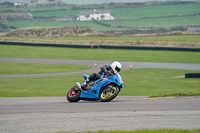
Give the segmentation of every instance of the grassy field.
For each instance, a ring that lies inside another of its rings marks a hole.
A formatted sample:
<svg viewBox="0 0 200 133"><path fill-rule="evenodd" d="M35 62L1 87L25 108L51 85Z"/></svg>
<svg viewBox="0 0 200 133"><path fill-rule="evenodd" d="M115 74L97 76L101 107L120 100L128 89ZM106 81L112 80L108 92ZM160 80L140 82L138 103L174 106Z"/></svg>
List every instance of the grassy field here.
<svg viewBox="0 0 200 133"><path fill-rule="evenodd" d="M24 28L40 26L41 27L53 27L72 26L87 26L99 31L103 31L120 30L129 30L132 28L133 31L135 27L136 28L140 28L163 27L168 28L166 27L183 26L193 26L197 25L198 26L200 25L199 20L200 22L200 17L196 16L192 16L184 17L186 16L182 17L178 17L160 18L150 18L152 19L146 18L147 19L126 20L106 21L104 21L104 23L112 25L112 27L103 26L98 24L94 22L89 22L69 21L63 22L44 20L39 20L41 21L33 20L18 20L3 22L2 23L7 25L9 26L13 26L19 28Z"/></svg>
<svg viewBox="0 0 200 133"><path fill-rule="evenodd" d="M113 36L92 36L73 36L55 37L24 37L20 39L28 40L26 41L34 39L36 41L40 41L44 40L49 41L54 41L63 42L61 41L70 42L81 42L85 41L92 42L99 42L100 45L105 44L110 42L114 44L116 44L119 42L121 42L121 44L129 42L129 43L134 42L149 42L160 43L164 42L169 43L190 43L192 48L192 44L199 44L200 46L200 35L196 34L197 35L193 34L174 35L173 34L171 35L150 36L119 36L121 37Z"/></svg>
<svg viewBox="0 0 200 133"><path fill-rule="evenodd" d="M81 75L75 75L71 76L59 76L47 77L43 77L23 78L1 78L0 81L0 97L29 97L48 96L64 96L66 95L68 90L75 85L76 81L82 81L83 79Z"/></svg>
<svg viewBox="0 0 200 133"><path fill-rule="evenodd" d="M96 131L82 132L83 133L199 133L200 131L199 129L194 130L190 130L176 129L159 129L155 130L157 129L153 130L147 129L144 129L140 130L135 130L129 131L125 131L121 130L123 131L118 130L110 131ZM70 133L68 132L56 132L59 133Z"/></svg>
<svg viewBox="0 0 200 133"><path fill-rule="evenodd" d="M15 21L12 21L2 22L7 25L12 26L19 28L38 27L36 26L43 27L55 27L72 26L87 26L100 31L114 30L116 28L101 26L103 25L98 25L97 23L93 22L89 21L91 22L84 21L86 22L74 21L69 21L61 22L45 20L38 21L36 20L13 20ZM124 30L124 28L120 29L123 30Z"/></svg>
<svg viewBox="0 0 200 133"><path fill-rule="evenodd" d="M165 27L182 26L189 26L200 25L200 17L194 16L185 16L181 17L171 17L161 18L163 17L157 18L149 18L139 19L123 20L110 21L106 21L105 23L110 24L114 26L126 26L130 28L126 28L129 29L131 28L129 27L135 28L138 27Z"/></svg>
<svg viewBox="0 0 200 133"><path fill-rule="evenodd" d="M162 96L187 95L200 95L200 79L193 79L177 78L177 76L184 76L185 73L192 72L196 71L175 70L161 69L134 69L132 70L127 70L120 73L123 79L124 83L124 87L120 94L122 96ZM22 78L1 78L0 83L0 97L25 97L46 96L65 96L67 92L71 87L75 85L75 82L82 82L83 80L82 75L72 75L70 76L62 76L44 77Z"/></svg>
<svg viewBox="0 0 200 133"><path fill-rule="evenodd" d="M0 63L0 75L5 75L22 74L32 74L49 73L67 72L76 71L78 71L88 69L92 68L90 67L92 66L76 65L72 65L54 64L45 64L27 63Z"/></svg>
<svg viewBox="0 0 200 133"><path fill-rule="evenodd" d="M65 44L76 44L81 45L79 44L90 45L97 45L95 46L102 45L114 45L125 46L123 45L132 46L145 46L164 47L179 47L200 48L200 35L196 34L171 34L171 35L143 36L119 36L121 37L113 36L105 36L101 35L89 36L72 36L52 37L34 37L30 36L20 37L5 37L5 36L0 38L1 41L11 41L15 40L17 42L26 42L45 43Z"/></svg>
<svg viewBox="0 0 200 133"><path fill-rule="evenodd" d="M37 58L67 59L94 60L109 60L130 61L134 61L161 62L168 62L191 63L200 63L200 52L186 52L164 51L156 51L134 50L125 50L103 49L87 49L65 48L43 47L15 46L0 45L0 57L8 57ZM134 69L132 70L125 70L120 73L123 79L124 83L124 89L120 93L120 95L125 96L145 96L188 95L200 95L200 79L193 79L177 78L177 76L184 76L185 73L194 72L199 72L197 71L176 70L158 69ZM83 80L82 75L73 75L69 76L42 77L22 78L0 78L0 97L19 97L42 96L64 96L71 87L74 86L75 82L82 82ZM25 64L17 63L1 63L1 70L3 74L18 74L23 73L24 68ZM40 73L36 68L41 67L41 73L47 71L51 72L60 71L67 71L68 65L65 70L62 65L58 70L52 70L56 67L59 67L59 65L47 65L49 69L45 70L46 64L41 64L35 66L34 64L26 64L27 66L24 73L28 73L29 71L32 73ZM84 67L80 67L85 69L89 67ZM11 73L8 71L11 67ZM79 65L75 70L79 69ZM72 66L68 69L72 70Z"/></svg>
<svg viewBox="0 0 200 133"><path fill-rule="evenodd" d="M33 16L40 17L47 17L51 16L56 17L62 17L71 16L75 16L79 14L81 12L78 10L53 10L51 11L47 10L49 11L44 12L46 11L40 12L36 11L38 12L33 12L33 14L32 12Z"/></svg>
<svg viewBox="0 0 200 133"><path fill-rule="evenodd" d="M191 14L198 14L199 12L199 4L183 4L179 5L161 5L149 6L133 8L126 8L120 9L122 8L117 8L111 9L111 13L115 14L113 15L119 17L119 20L115 21L105 21L105 23L111 24L115 26L119 26L140 27L161 27L180 26L195 25L199 25L200 23L199 24L200 17L198 16L194 16Z"/></svg>
<svg viewBox="0 0 200 133"><path fill-rule="evenodd" d="M2 12L6 10L14 11L18 12L17 11L21 12L19 11L26 11L35 12L39 12L37 11L41 12L45 11L46 13L47 9L49 11L50 9L50 11L65 10L72 10L70 9L74 6L68 5L66 6L53 6L39 7L34 6L30 7L22 7L18 8L14 7L7 7L3 8L5 7L0 8L0 12ZM26 3L27 3L27 1L23 2Z"/></svg>
<svg viewBox="0 0 200 133"><path fill-rule="evenodd" d="M130 19L138 19L148 17L157 17L170 16L179 15L179 16L183 15L187 15L199 13L199 4L200 6L199 2L198 4L188 4L170 5L161 5L145 6L133 8L111 8L110 10L112 15L113 14L115 16L119 16L119 19L123 20Z"/></svg>
<svg viewBox="0 0 200 133"><path fill-rule="evenodd" d="M47 27L63 26L86 25L100 31L115 30L130 30L130 27L134 28L141 27L145 28L150 27L162 27L185 26L191 26L200 25L200 21L199 10L200 3L189 3L191 4L161 5L155 5L135 7L128 7L116 8L112 7L102 6L102 8L98 7L98 10L109 10L113 16L117 16L119 20L113 21L102 21L113 26L110 27L99 25L94 22L80 22L74 21L64 22L48 21L50 20L41 19L43 17L53 18L60 17L74 16L78 15L82 11L87 11L86 9L82 9L72 10L72 6L58 7L38 7L38 12L36 7L28 8L20 8L10 9L16 11L18 10L23 11L28 11L32 13L35 18L41 17L40 19L34 21L30 20L16 21L7 21L2 23L10 26L14 26L18 28L32 27L37 26ZM88 8L92 8L91 6Z"/></svg>
<svg viewBox="0 0 200 133"><path fill-rule="evenodd" d="M131 30L131 27L133 31L135 27L136 28L140 28L163 27L168 28L166 27L185 26L195 26L195 25L199 26L200 24L200 17L198 16L185 16L181 17L177 17L161 18L152 18L136 19L124 20L122 19L114 21L104 21L104 23L112 25L112 27L104 26L103 26L91 21L92 22L86 22L88 21L83 22L77 21L68 21L64 22L44 20L36 21L38 20L18 20L3 22L2 23L9 26L13 26L19 28L24 28L40 26L41 27L53 27L72 26L87 26L99 31L103 31L120 30Z"/></svg>
<svg viewBox="0 0 200 133"><path fill-rule="evenodd" d="M52 16L55 17L62 16L64 17L73 15L74 16L78 15L81 11L83 11L92 10L94 6L94 8L98 8L98 10L110 10L110 11L113 16L118 16L120 20L121 19L136 19L148 17L158 17L169 16L180 15L178 16L186 15L190 15L194 14L199 13L199 7L200 3L191 3L187 4L177 4L171 5L173 4L168 4L162 5L164 4L156 5L150 5L134 7L126 7L116 8L111 6L105 5L86 5L76 6L78 8L75 10L71 9L75 6L69 5L65 6L60 6L38 7L10 8L3 8L3 6L0 10L2 12L7 10L20 11L27 11L31 12L33 16L40 17L44 17L42 16L48 17Z"/></svg>
<svg viewBox="0 0 200 133"><path fill-rule="evenodd" d="M67 48L63 48L45 47L41 47L19 46L12 46L0 45L0 57L13 57L34 58L40 58L61 59L67 59L88 60L112 60L127 61L148 62L166 62L187 63L200 63L200 53L198 52L184 52L166 51L136 50L124 50L114 49L116 50L110 49L87 49Z"/></svg>
<svg viewBox="0 0 200 133"><path fill-rule="evenodd" d="M195 72L193 71L174 70L158 69L138 69L130 71L132 70L123 71L121 75L122 75L124 82L124 87L125 89L119 94L122 95L129 96L133 95L142 96L142 95L147 96L165 96L182 95L186 94L189 95L200 94L200 80L198 79L192 79L178 78L179 76L183 76L184 78L185 73L191 72Z"/></svg>

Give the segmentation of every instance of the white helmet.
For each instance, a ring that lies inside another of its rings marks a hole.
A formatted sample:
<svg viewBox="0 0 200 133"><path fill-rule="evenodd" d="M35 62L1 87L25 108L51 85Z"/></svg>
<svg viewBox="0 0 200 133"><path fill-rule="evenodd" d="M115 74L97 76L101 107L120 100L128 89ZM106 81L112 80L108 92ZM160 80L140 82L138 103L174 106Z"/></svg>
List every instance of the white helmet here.
<svg viewBox="0 0 200 133"><path fill-rule="evenodd" d="M121 72L120 71L122 67L121 63L117 62L119 61L114 61L111 65L111 67L114 72L115 73Z"/></svg>

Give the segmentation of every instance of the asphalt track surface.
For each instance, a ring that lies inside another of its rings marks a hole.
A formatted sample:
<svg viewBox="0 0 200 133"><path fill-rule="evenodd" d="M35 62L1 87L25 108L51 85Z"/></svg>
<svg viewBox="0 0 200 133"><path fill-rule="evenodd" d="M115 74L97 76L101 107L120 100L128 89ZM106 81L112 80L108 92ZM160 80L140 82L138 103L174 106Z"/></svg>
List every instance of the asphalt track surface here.
<svg viewBox="0 0 200 133"><path fill-rule="evenodd" d="M180 129L200 129L200 96L192 97L157 98L153 99L145 97L140 96L136 97L132 96L131 97L127 96L119 96L112 101L107 103L103 103L98 101L81 101L77 103L71 103L67 102L65 97L43 97L15 98L0 98L0 132L5 133L46 133L62 131L76 132L85 131L108 130L132 130L148 128L149 129L171 128Z"/></svg>
<svg viewBox="0 0 200 133"><path fill-rule="evenodd" d="M150 129L171 128L182 129L200 129L200 96L188 97L153 98L128 96L125 97L119 96L111 102L105 103L97 101L81 101L77 103L69 103L65 97L36 97L14 98L0 98L0 132L5 133L48 133L62 131L69 131L71 132L105 130L131 130L147 128ZM35 59L13 58L0 58L0 62L13 62L36 63L65 64L89 65L93 66L96 62L97 67L89 70L74 72L63 73L45 74L14 75L4 75L0 78L46 76L68 75L75 74L89 73L98 71L99 67L105 64L110 64L111 61L69 60L45 59ZM129 69L131 64L135 69L140 68L160 68L171 69L194 70L200 70L200 64L168 63L132 62L121 62L123 66L123 69Z"/></svg>

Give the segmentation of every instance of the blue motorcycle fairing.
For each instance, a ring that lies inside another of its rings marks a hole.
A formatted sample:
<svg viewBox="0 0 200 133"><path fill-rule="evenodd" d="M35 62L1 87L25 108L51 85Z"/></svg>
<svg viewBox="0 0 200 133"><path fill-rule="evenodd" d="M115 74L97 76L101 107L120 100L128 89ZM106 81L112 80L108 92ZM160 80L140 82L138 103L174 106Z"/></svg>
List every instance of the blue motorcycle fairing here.
<svg viewBox="0 0 200 133"><path fill-rule="evenodd" d="M101 88L102 88L108 85L109 84L113 83L120 87L122 87L122 83L119 76L118 75L114 75L114 76L101 79L94 81L95 84L94 85L92 88L93 89L87 90L89 91L82 90L80 96L81 99L97 99L98 101L99 97L99 94L101 90Z"/></svg>

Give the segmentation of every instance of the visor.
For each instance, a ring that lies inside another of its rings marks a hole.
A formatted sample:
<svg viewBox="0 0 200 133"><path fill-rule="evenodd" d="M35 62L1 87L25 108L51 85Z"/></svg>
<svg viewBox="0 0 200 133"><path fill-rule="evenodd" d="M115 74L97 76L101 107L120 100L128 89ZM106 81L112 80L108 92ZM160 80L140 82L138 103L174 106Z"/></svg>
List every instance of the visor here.
<svg viewBox="0 0 200 133"><path fill-rule="evenodd" d="M116 66L115 69L117 72L120 72L121 69L120 68Z"/></svg>

